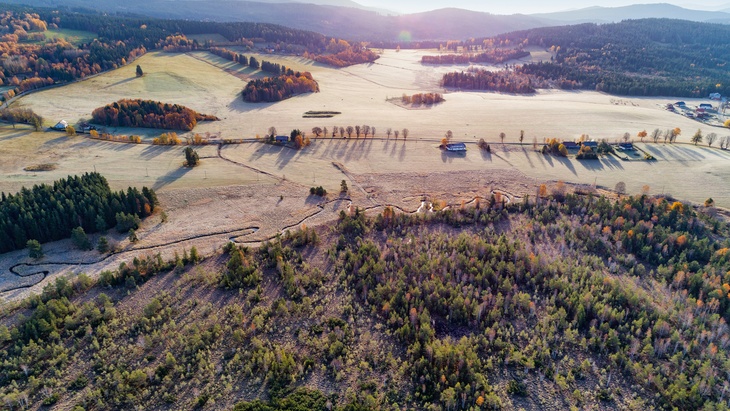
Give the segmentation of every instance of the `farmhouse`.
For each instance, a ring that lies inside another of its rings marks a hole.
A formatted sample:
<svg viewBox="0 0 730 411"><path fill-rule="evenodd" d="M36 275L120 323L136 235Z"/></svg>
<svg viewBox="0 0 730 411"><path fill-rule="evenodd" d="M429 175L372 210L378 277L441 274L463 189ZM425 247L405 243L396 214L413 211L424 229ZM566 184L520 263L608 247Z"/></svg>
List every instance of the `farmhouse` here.
<svg viewBox="0 0 730 411"><path fill-rule="evenodd" d="M686 108L686 103L683 101L679 101L674 104L674 105L680 107L684 108L685 106Z"/></svg>
<svg viewBox="0 0 730 411"><path fill-rule="evenodd" d="M68 122L66 120L62 120L52 127L51 128L55 130L64 131L65 131L68 126Z"/></svg>
<svg viewBox="0 0 730 411"><path fill-rule="evenodd" d="M702 103L704 104L700 104L699 107L700 109L711 110L713 109L713 107L712 105L707 103Z"/></svg>
<svg viewBox="0 0 730 411"><path fill-rule="evenodd" d="M285 144L289 141L289 136L281 136L281 135L275 137L275 141L278 143Z"/></svg>
<svg viewBox="0 0 730 411"><path fill-rule="evenodd" d="M462 153L467 151L465 143L448 143L450 144L446 144L445 149L450 152L457 152Z"/></svg>
<svg viewBox="0 0 730 411"><path fill-rule="evenodd" d="M566 141L562 143L565 147L567 149L579 149L580 147L578 144L572 141Z"/></svg>

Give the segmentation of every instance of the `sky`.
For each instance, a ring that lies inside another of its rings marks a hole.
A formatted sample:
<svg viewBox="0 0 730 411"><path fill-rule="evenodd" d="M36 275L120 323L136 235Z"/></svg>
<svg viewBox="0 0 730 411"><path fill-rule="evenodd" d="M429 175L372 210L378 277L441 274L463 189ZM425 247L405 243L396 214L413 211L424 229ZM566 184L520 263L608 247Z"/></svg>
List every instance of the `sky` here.
<svg viewBox="0 0 730 411"><path fill-rule="evenodd" d="M661 3L671 3L684 7L699 10L714 10L730 8L730 0L700 0L695 3L684 0L676 1L660 0L656 1L650 0L593 0L589 1L569 0L553 0L549 1L541 0L453 0L449 1L439 0L354 0L360 4L370 7L376 7L403 13L418 12L450 7L489 12L495 14L512 14L519 13L526 14L561 11L596 6L616 7L634 4Z"/></svg>

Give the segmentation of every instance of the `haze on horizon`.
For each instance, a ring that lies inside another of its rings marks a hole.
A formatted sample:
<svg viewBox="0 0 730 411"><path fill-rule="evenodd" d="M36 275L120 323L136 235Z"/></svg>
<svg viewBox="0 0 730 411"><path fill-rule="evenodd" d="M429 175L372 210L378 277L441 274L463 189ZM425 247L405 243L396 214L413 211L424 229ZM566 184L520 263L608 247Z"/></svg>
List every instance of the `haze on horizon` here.
<svg viewBox="0 0 730 411"><path fill-rule="evenodd" d="M364 6L384 9L402 13L413 13L445 8L458 8L477 11L488 12L494 14L523 14L546 13L579 9L595 6L612 7L628 6L634 4L667 3L695 10L718 10L730 8L729 0L701 0L696 4L683 0L676 2L661 0L599 0L587 1L555 0L548 2L541 0L524 0L509 2L490 0L459 0L446 2L441 0L402 0L395 2L388 0L354 0Z"/></svg>

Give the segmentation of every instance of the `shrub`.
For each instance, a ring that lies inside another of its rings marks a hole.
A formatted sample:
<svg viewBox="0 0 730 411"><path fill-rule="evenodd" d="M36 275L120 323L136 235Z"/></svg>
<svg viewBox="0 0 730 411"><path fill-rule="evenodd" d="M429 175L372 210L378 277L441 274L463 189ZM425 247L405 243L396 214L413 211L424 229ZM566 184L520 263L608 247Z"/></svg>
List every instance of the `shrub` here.
<svg viewBox="0 0 730 411"><path fill-rule="evenodd" d="M312 195L316 195L322 197L326 196L327 195L327 191L321 186L317 186L319 187L311 187L310 190L310 194Z"/></svg>

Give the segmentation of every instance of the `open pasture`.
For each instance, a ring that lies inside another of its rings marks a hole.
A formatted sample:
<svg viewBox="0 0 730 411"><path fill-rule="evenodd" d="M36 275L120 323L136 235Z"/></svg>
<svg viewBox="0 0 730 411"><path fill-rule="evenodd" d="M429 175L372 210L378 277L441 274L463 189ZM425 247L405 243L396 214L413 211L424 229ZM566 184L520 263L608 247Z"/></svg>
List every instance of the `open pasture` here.
<svg viewBox="0 0 730 411"><path fill-rule="evenodd" d="M321 92L299 96L277 103L254 104L243 102L239 93L248 78L267 75L205 52L183 54L149 53L128 66L85 81L32 94L19 100L18 105L31 107L49 122L90 118L92 109L122 98L140 98L182 104L202 113L217 115L222 121L199 124L194 131L232 139L262 137L272 125L283 135L296 127L308 133L314 126L332 128L366 124L376 128L376 141L316 139L311 147L298 152L287 148L257 144L223 147L222 155L256 169L306 185L337 184L344 175L332 162L344 164L353 174L444 171L468 171L494 168L515 170L534 178L598 184L610 187L623 180L634 193L647 183L656 192L670 192L677 197L698 201L712 195L719 204L730 205L725 183L730 170L727 153L705 147L646 145L658 162L622 162L612 157L596 162L554 159L535 154L531 143L553 137L570 141L586 133L593 139L619 140L625 131L635 135L638 131L679 127L684 131L677 141L686 143L697 128L722 135L726 131L706 126L659 108L672 98L621 98L594 92L543 91L531 96L442 90L437 82L442 74L460 67L422 65L419 58L434 51L386 50L377 62L337 70L296 56L253 55L300 70L310 71L320 84ZM164 189L170 167L176 167L179 148L140 147L82 140L68 140L60 134L23 134L18 130L11 130L0 150L14 150L15 156L12 162L3 164L2 188L8 191L24 183L52 179L58 175L89 170L94 165L114 182L139 181L137 175L126 179L125 174L141 173ZM216 159L174 181L183 187L250 183L249 170L222 159ZM452 131L455 140L474 144L481 138L498 144L500 132L506 133L505 146L492 144L498 152L485 156L475 147L464 158L452 158L435 148L447 129ZM385 100L406 93L444 91L446 101L427 110L406 110ZM31 163L59 163L56 171L29 175L21 170ZM302 114L310 110L343 112L332 119L302 118ZM387 129L410 129L407 141L385 138ZM114 133L156 136L161 130L115 129ZM141 79L134 76L135 64L140 64L146 74ZM519 130L525 130L524 146L510 145L518 142ZM201 156L216 157L215 148L205 148ZM206 166L210 168L207 178L195 178ZM66 160L56 162L54 155ZM232 166L236 172L225 171Z"/></svg>

